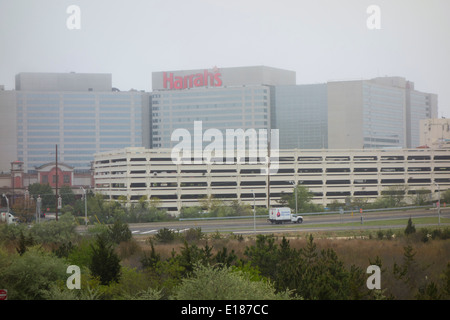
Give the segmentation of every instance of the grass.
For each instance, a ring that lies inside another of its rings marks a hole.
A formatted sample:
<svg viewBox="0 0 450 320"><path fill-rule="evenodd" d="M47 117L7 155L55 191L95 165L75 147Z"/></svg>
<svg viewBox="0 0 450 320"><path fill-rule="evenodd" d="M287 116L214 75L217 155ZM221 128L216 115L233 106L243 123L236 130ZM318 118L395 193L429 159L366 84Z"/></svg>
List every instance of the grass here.
<svg viewBox="0 0 450 320"><path fill-rule="evenodd" d="M400 219L372 220L363 220L363 224L359 221L350 222L322 223L304 223L300 225L296 224L291 224L279 225L274 227L284 228L288 227L294 229L324 228L330 228L337 227L335 228L346 227L371 226L375 227L378 226L381 228L385 227L390 228L394 226L398 226L402 227L406 226L408 219L406 218L402 218ZM420 225L438 225L438 217L429 217L425 218L412 218L413 224ZM450 224L450 218L440 218L441 225L446 225ZM258 226L258 229L273 228L274 226L269 226L265 227Z"/></svg>

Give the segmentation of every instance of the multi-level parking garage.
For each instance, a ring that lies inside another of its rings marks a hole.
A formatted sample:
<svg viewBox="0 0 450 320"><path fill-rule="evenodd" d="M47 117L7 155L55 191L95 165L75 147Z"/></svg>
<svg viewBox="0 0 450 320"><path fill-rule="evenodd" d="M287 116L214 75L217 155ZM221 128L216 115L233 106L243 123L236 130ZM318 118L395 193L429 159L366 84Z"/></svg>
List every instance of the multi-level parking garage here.
<svg viewBox="0 0 450 320"><path fill-rule="evenodd" d="M313 201L326 206L334 201L344 202L348 197L365 198L372 202L390 187L401 185L407 187L407 193L412 195L419 190L428 190L436 200L438 192L450 188L450 149L397 149L375 150L279 150L277 159L278 167L277 173L268 176L260 172L265 169L262 163L253 164L243 161L237 161L232 164L205 163L195 164L176 164L171 158L171 149L126 148L97 154L93 163L95 186L95 191L104 194L107 198L115 200L124 195L129 201L137 201L143 196L160 198L162 207L173 213L178 213L181 207L198 205L198 200L211 195L224 201L237 199L251 205L255 202L257 206L275 206L283 193L293 193L293 183L299 183L307 187L314 194ZM270 190L270 200L267 196Z"/></svg>

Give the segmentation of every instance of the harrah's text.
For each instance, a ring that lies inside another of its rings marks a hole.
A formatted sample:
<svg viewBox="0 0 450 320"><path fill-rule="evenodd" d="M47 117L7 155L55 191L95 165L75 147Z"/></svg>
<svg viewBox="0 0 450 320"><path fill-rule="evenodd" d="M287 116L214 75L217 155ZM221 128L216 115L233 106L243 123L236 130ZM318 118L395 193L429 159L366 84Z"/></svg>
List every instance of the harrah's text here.
<svg viewBox="0 0 450 320"><path fill-rule="evenodd" d="M203 73L199 73L183 76L174 76L174 74L165 72L163 74L163 85L164 89L184 89L196 87L215 87L222 86L221 73L217 72L210 72L205 69Z"/></svg>

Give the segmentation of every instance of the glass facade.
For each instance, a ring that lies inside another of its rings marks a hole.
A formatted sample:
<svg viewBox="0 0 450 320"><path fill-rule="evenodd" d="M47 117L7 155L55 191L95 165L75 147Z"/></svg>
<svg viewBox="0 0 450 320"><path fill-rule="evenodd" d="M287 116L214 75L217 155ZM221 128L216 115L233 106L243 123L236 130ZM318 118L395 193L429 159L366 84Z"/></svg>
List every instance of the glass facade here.
<svg viewBox="0 0 450 320"><path fill-rule="evenodd" d="M420 146L420 120L432 118L432 113L430 103L430 96L424 93L416 91L409 91L409 95L408 99L409 103L408 107L409 125L408 132L410 132L410 139L411 139L409 147L416 147Z"/></svg>
<svg viewBox="0 0 450 320"><path fill-rule="evenodd" d="M406 147L405 96L404 98L405 90L399 88L383 86L367 82L363 82L363 126L364 148L378 148L401 147Z"/></svg>
<svg viewBox="0 0 450 320"><path fill-rule="evenodd" d="M256 129L270 129L270 88L266 86L250 86L246 87L240 87L197 89L178 91L154 91L152 95L152 148L171 148L178 144L178 141L171 141L172 132L177 129L185 129L189 131L193 139L194 135L194 122L198 121L202 123L202 133L208 129L219 129L225 139L227 129ZM210 142L203 143L208 145Z"/></svg>
<svg viewBox="0 0 450 320"><path fill-rule="evenodd" d="M55 161L55 145L58 144L58 160L78 170L85 170L90 169L90 163L93 159L96 152L104 151L126 147L142 146L142 111L143 107L141 93L137 92L84 93L19 92L17 96L18 160L23 161L25 170L33 170L42 164Z"/></svg>
<svg viewBox="0 0 450 320"><path fill-rule="evenodd" d="M274 90L275 94L275 101L274 118L272 122L272 126L279 129L281 149L292 149L296 148L305 149L319 149L328 147L328 120L327 89L326 84L315 84L313 85L303 85L275 86Z"/></svg>

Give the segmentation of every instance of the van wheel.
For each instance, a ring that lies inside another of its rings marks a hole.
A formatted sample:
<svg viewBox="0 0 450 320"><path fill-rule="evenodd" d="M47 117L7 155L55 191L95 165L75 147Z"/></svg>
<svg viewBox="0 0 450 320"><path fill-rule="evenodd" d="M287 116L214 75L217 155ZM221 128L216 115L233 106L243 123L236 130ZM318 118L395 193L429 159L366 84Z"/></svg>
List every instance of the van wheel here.
<svg viewBox="0 0 450 320"><path fill-rule="evenodd" d="M298 219L297 222L298 223L300 224L304 221L302 219Z"/></svg>

